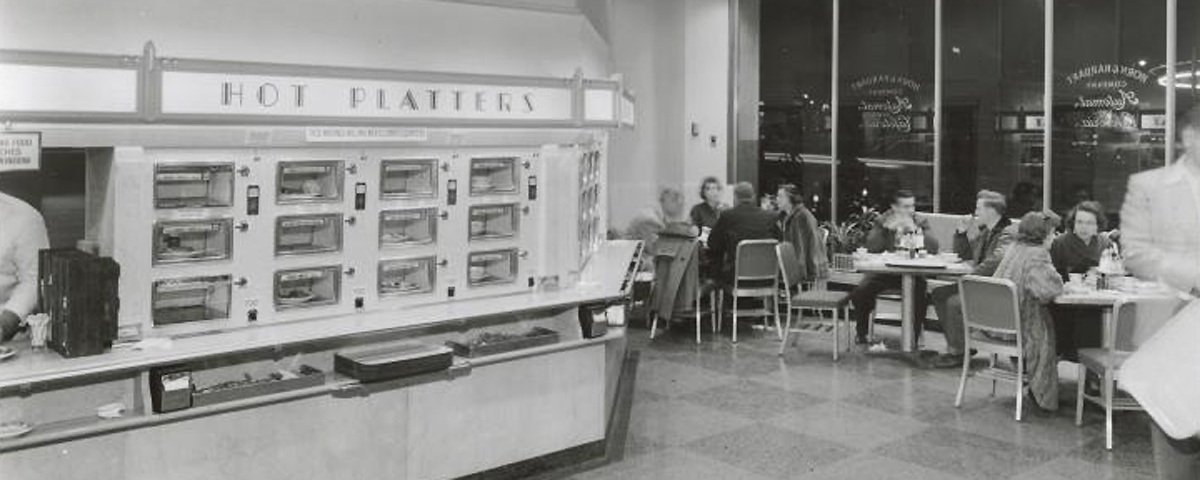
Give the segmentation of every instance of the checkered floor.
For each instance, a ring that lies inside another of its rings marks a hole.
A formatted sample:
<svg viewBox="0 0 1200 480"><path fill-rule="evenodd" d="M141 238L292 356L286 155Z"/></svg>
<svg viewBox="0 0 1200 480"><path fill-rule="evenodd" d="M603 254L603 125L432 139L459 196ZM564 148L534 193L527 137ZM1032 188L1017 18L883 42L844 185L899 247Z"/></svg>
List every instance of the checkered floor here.
<svg viewBox="0 0 1200 480"><path fill-rule="evenodd" d="M832 339L810 333L783 357L777 356L778 342L771 331L741 331L738 345L730 342L728 332L716 338L706 331L703 345L694 344L694 331L684 322L651 342L647 330L629 329L630 347L641 352L624 459L574 476L578 479L689 479L710 478L735 479L782 478L823 479L1151 479L1154 475L1147 417L1139 411L1115 414L1115 448L1111 453L1104 449L1103 412L1092 405L1086 410L1083 427L1074 426L1074 365L1063 363L1062 405L1056 414L1031 413L1019 424L1012 419L1015 397L1006 385L991 399L989 381L970 382L963 409L953 407L958 370L917 370L895 360L870 357L854 351L835 364L831 358ZM926 333L926 348L943 349L939 332ZM880 326L877 336L898 336L898 331Z"/></svg>

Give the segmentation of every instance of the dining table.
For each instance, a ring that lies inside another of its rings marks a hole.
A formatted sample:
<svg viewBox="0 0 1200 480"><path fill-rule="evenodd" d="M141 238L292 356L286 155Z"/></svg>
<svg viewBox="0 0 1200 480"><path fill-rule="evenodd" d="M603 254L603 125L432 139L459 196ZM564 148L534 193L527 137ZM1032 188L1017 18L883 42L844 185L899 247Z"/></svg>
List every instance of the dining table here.
<svg viewBox="0 0 1200 480"><path fill-rule="evenodd" d="M927 293L916 291L916 280L920 277L958 277L971 274L975 271L973 266L954 257L932 255L915 258L906 253L861 254L855 257L854 268L858 273L892 275L901 276L901 353L910 354L917 350L915 330L916 320L913 312L916 302L916 295Z"/></svg>
<svg viewBox="0 0 1200 480"><path fill-rule="evenodd" d="M1184 301L1184 296L1167 288L1146 288L1123 291L1115 289L1100 289L1090 288L1068 284L1062 293L1054 299L1054 303L1060 305L1093 307L1101 310L1102 334L1101 339L1102 347L1108 349L1114 348L1115 324L1118 314L1125 305L1142 303L1180 301Z"/></svg>

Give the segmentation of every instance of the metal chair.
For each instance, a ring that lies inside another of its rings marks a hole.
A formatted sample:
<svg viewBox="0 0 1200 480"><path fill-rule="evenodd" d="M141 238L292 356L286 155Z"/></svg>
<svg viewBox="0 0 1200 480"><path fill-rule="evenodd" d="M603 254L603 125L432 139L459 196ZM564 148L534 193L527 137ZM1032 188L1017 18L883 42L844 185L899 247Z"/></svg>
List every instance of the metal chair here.
<svg viewBox="0 0 1200 480"><path fill-rule="evenodd" d="M1025 385L1025 368L1020 314L1016 284L1006 279L968 275L959 280L964 326L964 361L955 403L956 408L961 406L966 385L969 375L992 379L992 395L995 395L997 380L1016 384L1016 420L1021 421L1024 395L1027 389ZM991 362L986 369L972 373L970 367L972 349L990 354ZM1016 357L1016 372L996 367L997 357ZM1015 342L982 336L974 337L976 331L1006 336L1015 336Z"/></svg>
<svg viewBox="0 0 1200 480"><path fill-rule="evenodd" d="M1085 400L1101 405L1105 409L1106 449L1111 450L1113 445L1113 410L1139 411L1144 409L1132 398L1115 398L1115 388L1122 365L1135 350L1148 339L1172 317L1179 302L1172 300L1153 301L1145 300L1135 303L1122 301L1113 306L1111 328L1103 337L1110 340L1102 348L1087 348L1079 350L1078 380L1075 419L1076 426L1082 425L1082 417ZM1101 396L1088 395L1085 391L1085 379L1088 371L1096 372L1102 377Z"/></svg>
<svg viewBox="0 0 1200 480"><path fill-rule="evenodd" d="M733 298L732 312L733 320L732 342L737 343L737 328L740 315L755 315L764 317L764 324L767 316L773 316L778 337L782 340L782 333L780 327L778 293L779 282L777 258L775 248L778 242L774 240L742 240L737 246L736 251L733 284L728 287ZM739 298L759 298L771 302L773 308L769 310L765 304L762 309L742 311L738 308ZM726 288L722 288L718 297L718 303L723 309ZM718 313L718 330L723 322L723 316Z"/></svg>
<svg viewBox="0 0 1200 480"><path fill-rule="evenodd" d="M833 359L838 361L841 348L841 334L839 330L840 323L849 319L849 306L840 305L848 295L848 292L829 291L822 280L816 281L809 290L803 290L799 276L799 261L793 245L789 242L783 242L776 245L776 250L784 288L782 292L785 300L785 325L782 329L783 337L778 355L783 355L788 346L792 331L792 312L795 310L798 323L810 323L824 328L823 317L819 317L817 322L805 321L803 315L803 309L812 309L820 312L831 311L833 319L832 331L834 342ZM845 346L850 347L851 341L847 337Z"/></svg>

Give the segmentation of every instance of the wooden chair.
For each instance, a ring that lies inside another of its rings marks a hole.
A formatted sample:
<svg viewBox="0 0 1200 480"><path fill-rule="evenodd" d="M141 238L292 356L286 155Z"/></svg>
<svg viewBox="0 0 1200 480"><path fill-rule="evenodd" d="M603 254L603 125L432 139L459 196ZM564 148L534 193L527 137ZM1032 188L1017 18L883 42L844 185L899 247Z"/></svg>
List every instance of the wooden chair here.
<svg viewBox="0 0 1200 480"><path fill-rule="evenodd" d="M803 309L812 309L820 312L831 311L833 320L832 330L834 343L833 360L838 360L841 347L840 323L849 319L849 310L847 306L838 307L848 295L848 292L828 291L823 280L819 280L806 290L802 290L799 272L799 261L793 245L788 242L782 242L775 246L784 288L782 292L786 304L785 315L786 320L782 332L783 337L778 355L784 355L792 332L792 311L796 312L797 324L815 324L819 327L824 327L823 318L819 317L816 322L804 320ZM851 340L846 338L846 347L850 346Z"/></svg>
<svg viewBox="0 0 1200 480"><path fill-rule="evenodd" d="M1079 350L1078 380L1075 419L1076 426L1082 425L1082 417L1085 400L1103 406L1105 413L1106 449L1111 450L1113 445L1113 423L1112 418L1114 410L1144 410L1133 398L1115 398L1116 385L1122 365L1137 348L1147 340L1172 317L1180 302L1173 300L1158 301L1120 302L1113 307L1113 321L1105 335L1109 342L1100 348L1087 348ZM1088 371L1096 372L1102 377L1101 396L1088 395L1085 391L1085 379Z"/></svg>
<svg viewBox="0 0 1200 480"><path fill-rule="evenodd" d="M774 317L777 334L781 340L778 294L779 284L777 255L775 249L777 240L742 240L737 246L736 251L733 284L721 289L717 303L723 308L725 290L728 289L733 298L732 314L733 318L732 342L737 343L737 329L740 316L751 315L763 316L765 324L767 315ZM764 302L763 308L752 310L739 310L738 305L740 298L761 298ZM724 318L718 313L718 330ZM766 302L771 302L771 309L767 307Z"/></svg>
<svg viewBox="0 0 1200 480"><path fill-rule="evenodd" d="M1020 312L1016 284L1006 279L969 275L960 279L959 284L963 314L965 340L964 345L964 359L960 381L955 402L956 408L961 406L968 377L974 376L992 379L992 395L995 395L997 380L1016 384L1016 420L1021 421L1024 395L1026 391ZM991 361L988 368L972 373L970 367L971 353L973 349L990 354ZM1004 358L1013 357L1017 359L1016 372L996 367L997 357ZM982 336L972 336L976 332L1015 337L1015 342Z"/></svg>

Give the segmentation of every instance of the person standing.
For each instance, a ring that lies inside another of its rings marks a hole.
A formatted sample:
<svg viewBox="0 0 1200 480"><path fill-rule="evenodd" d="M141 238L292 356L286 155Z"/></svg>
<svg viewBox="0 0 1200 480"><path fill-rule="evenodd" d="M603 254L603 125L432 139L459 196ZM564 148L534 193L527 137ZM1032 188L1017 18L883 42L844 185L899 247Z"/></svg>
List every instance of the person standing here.
<svg viewBox="0 0 1200 480"><path fill-rule="evenodd" d="M879 216L869 233L865 242L866 249L871 253L881 253L896 248L898 240L905 233L919 230L928 230L927 222L916 218L915 197L911 191L901 189L895 192L892 197L891 209ZM868 334L870 317L876 306L878 295L886 290L901 288L901 276L882 274L867 274L845 300L853 304L856 327L856 344L869 344ZM919 337L926 315L928 300L925 279L917 277L915 287L917 294L914 304L915 333ZM930 253L937 253L938 244L932 235L924 235L925 250Z"/></svg>
<svg viewBox="0 0 1200 480"><path fill-rule="evenodd" d="M824 240L815 217L803 203L803 196L799 188L791 184L784 184L779 187L776 198L781 212L780 223L781 239L792 244L795 249L800 263L798 269L800 282L810 282L828 275L828 258L824 244Z"/></svg>
<svg viewBox="0 0 1200 480"><path fill-rule="evenodd" d="M1200 295L1200 107L1193 107L1180 118L1178 128L1183 147L1183 155L1171 165L1130 176L1121 215L1121 244L1124 249L1124 267L1138 278L1163 282L1181 292L1190 293L1193 304ZM1178 416L1181 412L1147 406L1147 410L1154 420L1152 430L1154 453L1160 479L1200 479L1200 432L1176 432L1170 437L1160 424ZM1188 388L1194 393L1195 376L1200 367L1190 362L1180 361L1161 368L1145 381L1161 389ZM1177 409L1192 409L1183 417L1195 416L1195 409L1200 409L1200 398L1176 399ZM1153 392L1132 388L1129 392L1144 405L1154 404L1154 398L1142 398ZM1129 377L1135 375L1139 351L1131 357ZM1176 318L1174 322L1200 322L1200 318ZM1191 380L1191 386L1174 386L1175 382ZM1195 343L1196 339L1174 338L1169 340ZM1137 380L1123 375L1122 382Z"/></svg>
<svg viewBox="0 0 1200 480"><path fill-rule="evenodd" d="M43 218L35 208L14 197L0 193L0 308L0 342L9 341L18 332L23 321L36 308L38 299L38 251L49 247L48 237Z"/></svg>
<svg viewBox="0 0 1200 480"><path fill-rule="evenodd" d="M1016 229L1005 215L1007 206L1003 195L993 191L983 190L978 193L974 216L966 218L957 227L954 237L955 253L973 267L974 275L989 276L993 274L1003 258L1005 252L1012 243L1017 233ZM961 302L957 283L932 289L931 296L947 345L947 352L937 359L935 366L945 368L961 366L964 359L963 351L965 342Z"/></svg>

